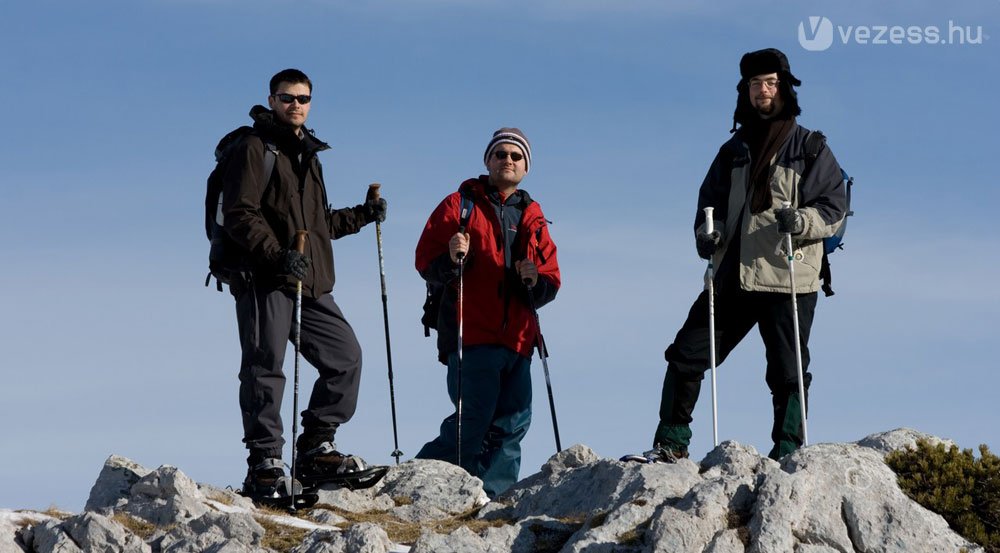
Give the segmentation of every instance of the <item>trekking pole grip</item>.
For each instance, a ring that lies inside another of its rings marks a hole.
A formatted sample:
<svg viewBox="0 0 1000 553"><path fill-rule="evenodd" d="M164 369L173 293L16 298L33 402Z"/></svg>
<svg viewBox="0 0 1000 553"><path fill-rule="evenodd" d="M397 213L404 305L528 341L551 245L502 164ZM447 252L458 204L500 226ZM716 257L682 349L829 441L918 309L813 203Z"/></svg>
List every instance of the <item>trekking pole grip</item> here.
<svg viewBox="0 0 1000 553"><path fill-rule="evenodd" d="M369 200L373 200L377 201L380 197L380 183L371 183L368 188L366 199Z"/></svg>
<svg viewBox="0 0 1000 553"><path fill-rule="evenodd" d="M295 250L301 254L304 254L305 250L306 239L309 231L301 230L296 231L295 246Z"/></svg>
<svg viewBox="0 0 1000 553"><path fill-rule="evenodd" d="M706 233L711 234L714 230L714 222L713 215L714 207L704 207L703 210L705 215L706 223Z"/></svg>

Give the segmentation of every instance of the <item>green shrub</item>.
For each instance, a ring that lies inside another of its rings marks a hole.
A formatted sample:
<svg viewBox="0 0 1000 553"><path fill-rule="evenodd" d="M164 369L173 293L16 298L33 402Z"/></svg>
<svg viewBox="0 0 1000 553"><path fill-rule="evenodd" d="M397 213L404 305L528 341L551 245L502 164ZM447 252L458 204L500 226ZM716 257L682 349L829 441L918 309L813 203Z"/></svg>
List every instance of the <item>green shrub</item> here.
<svg viewBox="0 0 1000 553"><path fill-rule="evenodd" d="M1000 553L1000 457L991 453L986 445L979 445L980 457L976 459L971 448L960 451L957 445L947 449L942 443L934 446L924 440L919 440L915 450L897 451L887 455L886 464L897 473L899 485L906 494L924 507L941 515L953 529L967 539L983 546L987 553Z"/></svg>

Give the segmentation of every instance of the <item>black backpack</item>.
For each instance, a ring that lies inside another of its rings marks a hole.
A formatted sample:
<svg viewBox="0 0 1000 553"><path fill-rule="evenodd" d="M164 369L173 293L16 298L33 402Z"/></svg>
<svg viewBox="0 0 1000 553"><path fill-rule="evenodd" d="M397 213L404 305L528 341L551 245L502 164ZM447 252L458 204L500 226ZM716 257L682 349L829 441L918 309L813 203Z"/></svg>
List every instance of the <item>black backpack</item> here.
<svg viewBox="0 0 1000 553"><path fill-rule="evenodd" d="M839 249L843 249L843 238L846 233L847 217L854 215L851 205L851 196L853 179L841 168L842 177L846 187L846 213L843 221L833 236L823 239L824 251L820 273L820 277L823 282L822 286L825 296L829 297L835 294L832 288L832 276L828 256ZM803 179L807 176L815 160L824 146L826 139L821 131L813 131L806 137L805 144L806 167Z"/></svg>
<svg viewBox="0 0 1000 553"><path fill-rule="evenodd" d="M248 136L253 133L253 127L242 126L225 135L219 142L215 150L216 166L208 177L205 204L205 232L210 243L209 262L209 273L206 277L205 286L209 286L212 276L216 278L218 292L223 290L222 284L229 284L235 274L245 269L245 260L241 249L230 240L223 227L222 201L223 185L222 180L233 150ZM275 144L265 140L265 154L262 160L265 178L269 181L277 159L277 148Z"/></svg>
<svg viewBox="0 0 1000 553"><path fill-rule="evenodd" d="M433 284L429 282L426 285L426 294L421 321L424 327L424 336L429 338L431 329L437 330L441 303L446 286L442 284ZM460 192L461 196L461 203L459 223L459 233L464 233L470 219L473 208L473 202L464 192Z"/></svg>

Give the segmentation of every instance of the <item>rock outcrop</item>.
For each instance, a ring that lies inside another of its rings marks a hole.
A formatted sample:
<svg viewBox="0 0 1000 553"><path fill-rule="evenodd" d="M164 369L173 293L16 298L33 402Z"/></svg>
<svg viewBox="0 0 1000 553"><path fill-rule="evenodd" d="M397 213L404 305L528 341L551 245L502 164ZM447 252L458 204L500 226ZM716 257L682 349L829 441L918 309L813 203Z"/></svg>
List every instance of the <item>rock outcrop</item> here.
<svg viewBox="0 0 1000 553"><path fill-rule="evenodd" d="M233 492L195 483L176 467L164 466L151 470L113 454L100 472L83 513L58 515L0 510L0 553L98 552L153 553L291 551L295 553L488 552L642 553L665 552L697 553L982 552L981 548L954 533L940 516L921 507L903 494L883 457L891 451L914 446L919 438L949 443L911 430L902 429L866 437L855 444L813 444L776 462L761 456L754 448L729 441L712 450L699 464L686 459L674 464L637 464L602 458L581 444L556 454L536 474L529 476L495 501L488 502L480 481L447 462L413 460L391 469L383 481L371 489L355 491L328 486L320 490L317 506L295 517L254 507L251 502Z"/></svg>

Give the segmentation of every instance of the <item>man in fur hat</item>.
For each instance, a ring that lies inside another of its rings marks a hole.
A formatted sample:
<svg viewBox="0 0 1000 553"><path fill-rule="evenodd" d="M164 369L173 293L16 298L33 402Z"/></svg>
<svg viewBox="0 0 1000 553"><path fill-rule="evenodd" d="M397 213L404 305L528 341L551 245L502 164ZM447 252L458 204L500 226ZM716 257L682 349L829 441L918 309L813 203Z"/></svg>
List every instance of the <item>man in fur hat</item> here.
<svg viewBox="0 0 1000 553"><path fill-rule="evenodd" d="M796 119L801 112L794 87L802 84L791 72L786 56L775 48L746 53L741 60L732 138L720 148L700 189L694 228L698 256L714 261L716 340L719 365L756 324L766 349L766 382L772 394L773 417L771 458L776 459L802 446L803 424L798 383L788 252L776 248L790 232L793 238L797 306L805 390L810 384L808 340L817 300L824 238L834 235L846 214L846 193L840 168L822 136L798 125ZM669 461L688 456L692 415L709 362L709 301L707 289L699 295L671 345L664 351L667 365L653 450L626 459L650 462ZM714 232L707 232L704 207L714 207ZM786 200L792 207L781 208Z"/></svg>

